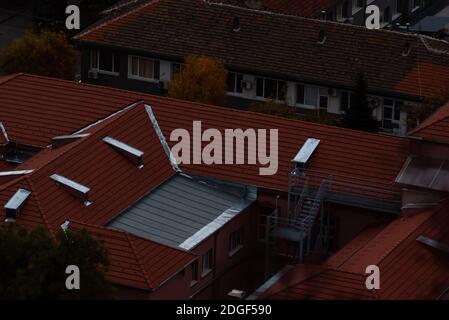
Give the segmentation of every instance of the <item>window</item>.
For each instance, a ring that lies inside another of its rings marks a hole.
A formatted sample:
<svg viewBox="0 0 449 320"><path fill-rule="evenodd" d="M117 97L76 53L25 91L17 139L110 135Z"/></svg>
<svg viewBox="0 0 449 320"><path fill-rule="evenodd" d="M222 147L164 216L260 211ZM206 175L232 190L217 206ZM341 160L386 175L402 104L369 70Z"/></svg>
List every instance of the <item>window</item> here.
<svg viewBox="0 0 449 320"><path fill-rule="evenodd" d="M136 56L130 56L129 63L130 64L129 69L130 70L129 75L132 79L133 78L148 80L158 80L160 71L160 61L149 58Z"/></svg>
<svg viewBox="0 0 449 320"><path fill-rule="evenodd" d="M191 283L190 281L191 286L195 285L198 281L198 261L194 261L191 266Z"/></svg>
<svg viewBox="0 0 449 320"><path fill-rule="evenodd" d="M400 114L401 108L403 107L403 103L402 101L398 101L391 99L384 99L383 102L383 112L382 127L385 129L392 129L399 128Z"/></svg>
<svg viewBox="0 0 449 320"><path fill-rule="evenodd" d="M328 100L329 100L328 96L320 96L319 101L319 105L320 109L326 110L327 112L328 104Z"/></svg>
<svg viewBox="0 0 449 320"><path fill-rule="evenodd" d="M347 111L351 105L352 95L350 92L342 91L340 94L340 111Z"/></svg>
<svg viewBox="0 0 449 320"><path fill-rule="evenodd" d="M211 249L205 253L202 257L202 277L203 277L210 273L213 267L213 250Z"/></svg>
<svg viewBox="0 0 449 320"><path fill-rule="evenodd" d="M317 87L308 86L300 84L298 84L297 87L297 104L316 107L318 106L318 104L319 88Z"/></svg>
<svg viewBox="0 0 449 320"><path fill-rule="evenodd" d="M240 250L243 246L243 228L241 228L231 233L229 240L229 256L231 256Z"/></svg>
<svg viewBox="0 0 449 320"><path fill-rule="evenodd" d="M243 76L244 75L232 72L230 72L228 73L227 86L227 91L231 93L241 93L243 92L242 85Z"/></svg>
<svg viewBox="0 0 449 320"><path fill-rule="evenodd" d="M178 75L181 72L183 65L178 63L172 63L171 66L171 79L173 80L177 74Z"/></svg>
<svg viewBox="0 0 449 320"><path fill-rule="evenodd" d="M103 49L91 49L91 68L106 72L118 73L120 69L120 56L116 53Z"/></svg>
<svg viewBox="0 0 449 320"><path fill-rule="evenodd" d="M269 99L273 99L283 101L286 97L287 86L285 81L276 80L272 79L258 77L256 80L256 95L259 97L263 97Z"/></svg>

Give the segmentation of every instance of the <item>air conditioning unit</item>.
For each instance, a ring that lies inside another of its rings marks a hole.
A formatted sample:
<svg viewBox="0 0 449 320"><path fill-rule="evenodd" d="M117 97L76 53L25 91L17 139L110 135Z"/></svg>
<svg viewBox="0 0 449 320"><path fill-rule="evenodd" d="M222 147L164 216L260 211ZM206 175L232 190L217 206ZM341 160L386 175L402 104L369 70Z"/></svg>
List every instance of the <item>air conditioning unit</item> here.
<svg viewBox="0 0 449 320"><path fill-rule="evenodd" d="M242 80L241 83L242 88L246 90L251 90L253 86L253 85L252 81Z"/></svg>
<svg viewBox="0 0 449 320"><path fill-rule="evenodd" d="M98 71L96 70L89 70L88 73L88 78L91 79L98 79Z"/></svg>
<svg viewBox="0 0 449 320"><path fill-rule="evenodd" d="M328 88L328 96L337 97L338 95L338 91L336 89L332 88Z"/></svg>

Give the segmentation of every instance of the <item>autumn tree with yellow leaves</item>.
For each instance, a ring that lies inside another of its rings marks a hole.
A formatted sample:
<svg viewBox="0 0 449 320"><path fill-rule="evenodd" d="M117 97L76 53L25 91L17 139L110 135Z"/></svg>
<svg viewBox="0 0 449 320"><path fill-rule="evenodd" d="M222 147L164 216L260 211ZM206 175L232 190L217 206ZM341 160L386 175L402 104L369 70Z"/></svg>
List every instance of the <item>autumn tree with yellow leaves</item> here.
<svg viewBox="0 0 449 320"><path fill-rule="evenodd" d="M174 98L191 101L217 105L224 105L226 97L227 75L228 74L222 63L217 60L205 57L189 56L179 72L174 75L174 79L169 84L168 96Z"/></svg>

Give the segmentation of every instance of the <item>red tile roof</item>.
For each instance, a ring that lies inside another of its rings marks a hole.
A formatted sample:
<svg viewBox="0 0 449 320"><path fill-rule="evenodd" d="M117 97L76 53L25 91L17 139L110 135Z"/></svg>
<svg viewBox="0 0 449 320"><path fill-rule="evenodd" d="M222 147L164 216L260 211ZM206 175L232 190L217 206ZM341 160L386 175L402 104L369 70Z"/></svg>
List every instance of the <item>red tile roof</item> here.
<svg viewBox="0 0 449 320"><path fill-rule="evenodd" d="M286 190L291 161L308 137L314 137L322 140L311 162L310 171L319 172L324 177L332 173L338 189L339 182L359 186L351 191L384 198L395 198L399 196L399 189L394 186L394 181L406 158L408 151L408 143L407 139L360 132L334 127L212 106L131 92L117 89L76 83L62 80L26 75L18 75L0 86L0 104L8 91L15 94L8 94L10 104L18 107L9 109L0 107L0 119L6 123L11 137L30 144L48 145L53 136L72 133L100 118L106 117L127 105L139 100L146 100L153 108L157 119L168 141L172 130L178 128L192 129L192 121L201 120L204 128L213 127L219 129L232 128L279 129L279 172L274 176L260 176L258 166L204 166L192 165L186 166L185 170L197 174L275 189ZM47 150L26 163L25 168L37 167L46 162L48 157L56 157L61 150ZM36 113L53 120L42 120L45 124L46 130L37 134L42 127L40 118L35 118ZM126 137L139 146L138 138L130 135ZM66 161L61 159L54 161L55 165ZM102 150L106 147L101 143Z"/></svg>
<svg viewBox="0 0 449 320"><path fill-rule="evenodd" d="M0 201L5 204L20 187L32 191L17 219L17 223L32 227L43 225L53 232L59 230L59 226L67 219L73 222L75 227L79 226L86 228L103 239L108 250L111 266L108 278L114 283L144 289L152 289L156 288L191 262L195 256L182 250L173 248L128 234L100 227L120 213L174 174L173 170L154 130L143 104L137 104L132 108L125 110L115 116L85 130L90 135L57 149L47 148L22 165L17 169L35 169L32 173L22 176L2 185L0 189ZM101 140L107 135L128 144L144 152L143 161L145 166L140 169ZM56 173L89 187L89 199L93 203L87 207L80 201L51 180L50 176ZM4 221L4 212L0 216L0 221Z"/></svg>
<svg viewBox="0 0 449 320"><path fill-rule="evenodd" d="M295 299L299 298L320 299L399 299L436 299L449 285L449 258L446 253L440 252L416 241L419 236L425 236L437 241L447 244L449 240L447 230L449 226L448 201L436 210L425 212L409 217L400 218L394 221L381 231L377 228L371 228L364 232L324 264L318 272L310 276L303 276L303 269L309 267L299 266L295 267L295 273L289 276L288 281L281 280L264 294L262 298L273 299ZM380 269L380 290L367 290L365 286L366 277L365 270L368 265L377 265Z"/></svg>
<svg viewBox="0 0 449 320"><path fill-rule="evenodd" d="M328 9L339 0L300 0L302 1L294 0L260 0L260 8L257 5L255 9L261 9L285 14L297 15L299 16L315 18L320 16L321 12ZM251 8L251 1L241 0L209 0L208 2L224 3L227 4Z"/></svg>
<svg viewBox="0 0 449 320"><path fill-rule="evenodd" d="M99 125L87 130L91 135L58 149L46 149L17 168L36 170L25 177L33 186L33 192L38 197L41 209L47 215L49 227L54 231L66 218L95 225L103 225L130 205L155 188L174 174L173 170L153 128L143 105L138 105ZM52 174L58 174L75 181L90 188L89 200L93 202L90 206L85 207L82 202L71 195L49 178ZM113 137L144 152L144 167L139 169L122 155L101 140L107 136Z"/></svg>
<svg viewBox="0 0 449 320"><path fill-rule="evenodd" d="M71 226L76 229L85 229L89 231L103 242L108 252L108 257L110 261L110 266L106 277L113 283L135 288L146 289L156 289L171 277L178 273L195 259L195 255L178 249L172 248L150 240L141 238L124 232L109 229L104 227L75 222L71 222Z"/></svg>
<svg viewBox="0 0 449 320"><path fill-rule="evenodd" d="M359 73L364 73L370 92L416 98L445 90L445 80L435 80L433 70L444 70L449 67L449 43L413 34L382 30L369 30L364 27L292 16L196 0L161 0L146 3L116 18L97 24L77 35L75 39L87 45L103 45L130 50L135 50L165 59L180 60L191 54L215 57L223 61L227 67L249 73L260 74L273 77L350 89L355 87L357 77ZM239 18L241 27L238 32L232 31L235 17ZM326 38L325 44L318 41L321 31Z"/></svg>
<svg viewBox="0 0 449 320"><path fill-rule="evenodd" d="M416 136L433 140L439 140L449 142L449 103L440 108L422 123L419 127L414 130L410 132L410 135Z"/></svg>

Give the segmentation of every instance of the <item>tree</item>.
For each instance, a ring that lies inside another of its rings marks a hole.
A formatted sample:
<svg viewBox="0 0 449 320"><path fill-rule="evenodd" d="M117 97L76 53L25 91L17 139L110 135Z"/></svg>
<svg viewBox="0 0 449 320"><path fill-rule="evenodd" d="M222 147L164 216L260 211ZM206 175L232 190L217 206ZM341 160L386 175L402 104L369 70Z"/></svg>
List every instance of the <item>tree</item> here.
<svg viewBox="0 0 449 320"><path fill-rule="evenodd" d="M348 109L345 113L342 123L343 126L352 129L370 132L378 132L378 126L376 121L372 115L372 111L368 103L367 94L367 83L362 74L357 78L357 87L355 92L352 96L350 105Z"/></svg>
<svg viewBox="0 0 449 320"><path fill-rule="evenodd" d="M297 119L299 118L294 107L289 106L285 103L280 103L273 100L267 100L267 101L254 104L250 106L249 111L261 113L283 117L293 119Z"/></svg>
<svg viewBox="0 0 449 320"><path fill-rule="evenodd" d="M42 228L27 230L15 224L7 224L0 227L0 299L100 299L112 297L113 288L105 279L105 273L109 264L106 250L103 245L92 237L87 230L60 232L54 238ZM70 276L66 272L66 267L74 264L80 271L80 290L67 290L66 285L66 279Z"/></svg>
<svg viewBox="0 0 449 320"><path fill-rule="evenodd" d="M227 77L227 72L223 65L218 61L210 58L202 57L188 56L185 64L170 83L168 93L169 97L180 99L217 105L224 105L226 97Z"/></svg>
<svg viewBox="0 0 449 320"><path fill-rule="evenodd" d="M28 73L71 80L75 77L77 58L77 54L75 50L68 42L64 34L59 32L44 31L40 33L27 32L24 36L18 39L8 46L0 55L0 68L5 72L10 74L20 72Z"/></svg>

